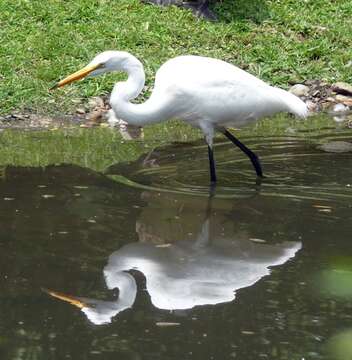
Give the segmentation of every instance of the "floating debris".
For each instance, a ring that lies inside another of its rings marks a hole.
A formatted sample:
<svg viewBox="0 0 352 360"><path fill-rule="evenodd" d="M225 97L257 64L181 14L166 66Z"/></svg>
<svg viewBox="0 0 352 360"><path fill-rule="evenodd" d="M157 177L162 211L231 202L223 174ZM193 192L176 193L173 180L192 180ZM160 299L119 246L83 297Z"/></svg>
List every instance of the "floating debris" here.
<svg viewBox="0 0 352 360"><path fill-rule="evenodd" d="M330 213L333 211L330 209L320 209L317 211L324 213Z"/></svg>
<svg viewBox="0 0 352 360"><path fill-rule="evenodd" d="M181 325L181 323L175 322L156 322L156 326L162 327L166 327L179 326Z"/></svg>
<svg viewBox="0 0 352 360"><path fill-rule="evenodd" d="M266 243L266 240L257 238L251 238L248 240L258 243Z"/></svg>
<svg viewBox="0 0 352 360"><path fill-rule="evenodd" d="M318 212L329 213L331 213L333 209L331 206L319 205L313 205L313 207L317 209Z"/></svg>
<svg viewBox="0 0 352 360"><path fill-rule="evenodd" d="M318 146L318 150L319 149L326 152L337 153L352 152L352 143L344 141L332 141Z"/></svg>
<svg viewBox="0 0 352 360"><path fill-rule="evenodd" d="M255 335L255 332L251 331L248 331L245 330L241 331L242 334L247 335Z"/></svg>

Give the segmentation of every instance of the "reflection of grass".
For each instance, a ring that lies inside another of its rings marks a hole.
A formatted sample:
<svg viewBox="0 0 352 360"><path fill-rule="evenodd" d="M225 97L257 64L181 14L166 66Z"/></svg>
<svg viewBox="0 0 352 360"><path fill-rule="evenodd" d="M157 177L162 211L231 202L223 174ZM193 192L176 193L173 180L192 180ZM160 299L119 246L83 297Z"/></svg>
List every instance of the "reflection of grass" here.
<svg viewBox="0 0 352 360"><path fill-rule="evenodd" d="M5 177L6 167L4 166L0 166L0 179Z"/></svg>
<svg viewBox="0 0 352 360"><path fill-rule="evenodd" d="M324 294L330 297L330 296L336 298L336 297L347 298L352 299L352 271L343 269L334 269L332 270L328 270L323 272L320 276L319 282L320 287Z"/></svg>
<svg viewBox="0 0 352 360"><path fill-rule="evenodd" d="M95 170L101 171L110 165L123 161L129 161L138 158L142 153L147 152L154 143L154 139L162 139L166 142L176 139L182 140L193 139L197 137L198 131L187 128L187 132L181 131L178 125L173 125L174 131L170 131L165 126L153 127L151 136L151 129L146 129L146 137L152 141L123 141L118 132L104 128L84 129L80 128L66 129L61 129L49 131L23 131L9 130L5 131L0 134L0 165L42 166L53 164L69 163L91 168Z"/></svg>
<svg viewBox="0 0 352 360"><path fill-rule="evenodd" d="M130 161L149 151L154 147L176 141L192 141L198 139L202 136L199 130L191 128L183 123L174 122L145 127L145 139L141 141L123 141L118 132L104 128L95 128L87 129L79 128L29 132L10 130L0 132L0 165L43 166L50 164L71 163L101 171L110 165L124 161ZM282 116L275 119L269 119L259 123L253 127L246 128L236 132L239 137L244 139L248 136L292 136L305 137L308 141L313 135L319 135L329 132L327 127L332 125L330 120L322 118L316 118L305 121L288 120ZM224 137L220 136L218 140L227 141ZM287 133L287 128L297 131Z"/></svg>
<svg viewBox="0 0 352 360"><path fill-rule="evenodd" d="M334 336L328 341L328 345L327 349L330 356L331 356L330 359L339 360L352 360L352 330L346 330L348 331L341 332L341 333Z"/></svg>
<svg viewBox="0 0 352 360"><path fill-rule="evenodd" d="M98 52L108 49L121 49L130 51L142 59L147 71L148 85L152 84L152 74L167 59L177 55L188 53L217 57L247 68L252 73L272 82L287 87L289 81L311 78L322 78L330 81L351 79L352 67L347 66L352 57L350 42L352 2L348 0L333 1L319 0L310 1L302 0L240 0L219 2L216 8L220 21L216 23L197 20L189 12L173 7L163 8L143 5L140 0L96 1L65 1L49 0L44 3L39 1L1 0L0 5L0 37L6 46L0 47L0 112L4 113L25 106L44 111L61 111L70 109L76 105L72 100L109 92L117 76L88 80L59 91L48 93L48 87L56 80L85 64Z"/></svg>
<svg viewBox="0 0 352 360"><path fill-rule="evenodd" d="M111 163L118 162L124 159L135 159L143 150L143 145L137 142L125 144L121 144L121 138L113 132L106 131L105 129L95 129L94 131L82 129L76 129L72 131L63 130L35 132L7 131L1 134L0 164L7 164L29 166L43 166L49 164L71 163L92 168L96 170L102 170Z"/></svg>
<svg viewBox="0 0 352 360"><path fill-rule="evenodd" d="M321 272L317 278L317 284L321 293L329 297L336 298L348 299L352 299L352 271L351 256L333 256L328 259L329 268Z"/></svg>

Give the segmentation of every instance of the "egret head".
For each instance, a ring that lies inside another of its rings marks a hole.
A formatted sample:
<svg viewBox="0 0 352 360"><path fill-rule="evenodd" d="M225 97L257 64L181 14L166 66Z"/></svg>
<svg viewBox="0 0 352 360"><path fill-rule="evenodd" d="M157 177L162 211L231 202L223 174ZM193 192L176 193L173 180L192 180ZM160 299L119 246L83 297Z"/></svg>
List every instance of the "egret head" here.
<svg viewBox="0 0 352 360"><path fill-rule="evenodd" d="M104 73L114 71L125 70L128 65L130 58L129 54L127 52L119 51L105 51L98 54L88 65L74 73L68 76L54 85L52 89L63 86L75 81L82 79L86 77L92 77L100 75Z"/></svg>

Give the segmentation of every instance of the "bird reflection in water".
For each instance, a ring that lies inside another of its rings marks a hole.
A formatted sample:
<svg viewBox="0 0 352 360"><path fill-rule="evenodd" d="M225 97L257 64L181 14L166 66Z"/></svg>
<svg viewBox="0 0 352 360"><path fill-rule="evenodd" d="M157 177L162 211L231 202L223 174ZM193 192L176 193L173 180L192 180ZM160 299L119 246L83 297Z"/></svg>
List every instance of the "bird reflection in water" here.
<svg viewBox="0 0 352 360"><path fill-rule="evenodd" d="M49 290L46 290L50 295L70 303L80 308L92 323L99 324L110 323L113 317L128 308L132 308L138 291L134 274L136 270L144 275L146 282L146 288L153 306L159 309L172 310L190 309L196 306L211 305L234 301L236 290L253 285L263 277L270 274L270 267L281 265L294 256L301 247L301 242L285 242L273 244L254 242L245 231L234 232L232 220L228 227L224 221L229 210L223 207L217 209L216 213L212 211L212 197L205 203L203 198L187 200L187 196L180 200L175 200L174 195L146 192L143 198L149 202L143 210L135 226L140 241L126 245L111 254L104 270L105 281L108 289L119 289L119 295L117 301L105 301L87 298L80 298ZM176 211L185 215L185 222L174 216L170 217L170 212ZM203 202L202 216L199 212L198 202ZM161 209L169 213L161 215ZM198 224L198 231L192 231ZM167 217L170 221L163 221Z"/></svg>

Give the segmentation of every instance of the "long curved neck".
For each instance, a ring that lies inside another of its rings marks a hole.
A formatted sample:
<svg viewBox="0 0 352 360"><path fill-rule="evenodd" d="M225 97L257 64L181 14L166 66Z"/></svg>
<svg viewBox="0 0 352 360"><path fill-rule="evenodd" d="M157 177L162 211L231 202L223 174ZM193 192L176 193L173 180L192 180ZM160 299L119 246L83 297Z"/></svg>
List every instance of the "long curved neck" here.
<svg viewBox="0 0 352 360"><path fill-rule="evenodd" d="M121 70L127 73L128 77L127 81L118 83L114 87L111 96L111 102L117 97L122 100L129 101L135 99L142 91L144 87L145 83L145 74L143 66L141 62L137 58L130 54L128 54L128 59L122 64Z"/></svg>
<svg viewBox="0 0 352 360"><path fill-rule="evenodd" d="M151 98L142 104L136 104L129 102L135 98L142 92L145 82L145 74L143 66L141 62L131 54L130 53L128 59L120 69L128 74L128 81L116 83L111 94L110 103L117 118L121 119L132 125L141 126L147 124L159 122L168 119L168 115L165 106L163 109L163 99L159 97L158 98L151 96Z"/></svg>
<svg viewBox="0 0 352 360"><path fill-rule="evenodd" d="M106 282L109 289L119 288L119 298L115 301L106 301L91 299L85 299L85 304L81 309L86 315L90 321L97 325L111 322L112 318L121 312L133 306L137 293L137 285L133 276L128 273L121 271L110 274L106 277Z"/></svg>
<svg viewBox="0 0 352 360"><path fill-rule="evenodd" d="M135 300L137 292L137 285L134 277L130 274L124 271L118 270L120 271L112 271L112 272L104 270L105 279L107 286L110 290L119 289L119 298L115 303L118 308L123 309L128 308L132 306Z"/></svg>
<svg viewBox="0 0 352 360"><path fill-rule="evenodd" d="M125 309L130 308L133 306L137 293L137 285L135 280L133 276L127 273L123 273L124 279L121 281L120 279L119 287L119 291L118 306L120 311L124 310Z"/></svg>

